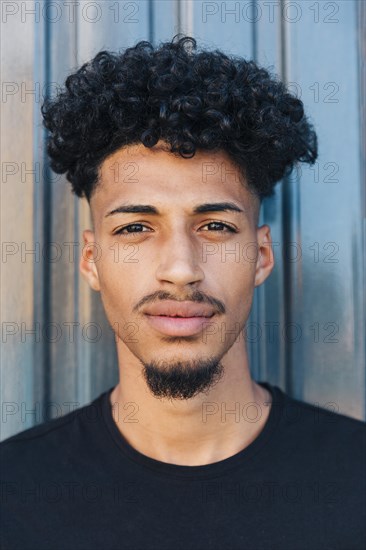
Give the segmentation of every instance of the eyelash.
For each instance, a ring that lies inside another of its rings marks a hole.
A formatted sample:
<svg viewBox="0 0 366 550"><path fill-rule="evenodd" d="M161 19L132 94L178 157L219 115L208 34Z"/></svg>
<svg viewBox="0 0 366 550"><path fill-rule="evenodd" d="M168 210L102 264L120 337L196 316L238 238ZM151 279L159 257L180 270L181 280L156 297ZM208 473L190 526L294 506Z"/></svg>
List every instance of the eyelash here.
<svg viewBox="0 0 366 550"><path fill-rule="evenodd" d="M124 233L122 233L122 231L130 227L137 226L146 227L145 225L138 223L133 223L135 224L130 224L121 228L114 233L114 235L126 236L140 234L146 233L147 232L139 231L135 231ZM210 225L215 224L223 226L227 228L228 232L233 233L237 233L237 230L235 229L231 226L225 223L221 222L213 221L214 222L209 222L205 225ZM223 232L220 230L213 230L216 232Z"/></svg>

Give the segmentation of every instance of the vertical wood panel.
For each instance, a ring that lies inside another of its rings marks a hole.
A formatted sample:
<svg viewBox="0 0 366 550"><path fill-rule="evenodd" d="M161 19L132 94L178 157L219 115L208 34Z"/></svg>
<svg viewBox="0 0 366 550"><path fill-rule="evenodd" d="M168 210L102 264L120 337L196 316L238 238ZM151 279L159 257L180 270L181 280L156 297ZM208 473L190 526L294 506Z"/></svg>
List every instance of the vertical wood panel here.
<svg viewBox="0 0 366 550"><path fill-rule="evenodd" d="M282 335L285 324L285 311L283 241L282 235L283 225L283 210L282 206L283 190L283 181L276 184L274 197L264 199L260 213L259 226L265 223L270 226L273 244L273 251L275 262L275 266L270 276L264 284L255 289L253 308L250 319L258 329L257 339L250 347L251 352L253 376L259 380L267 380L286 390L285 342ZM280 77L283 71L282 62L281 17L280 11L264 0L255 3L253 18L255 22L254 39L255 60L261 65Z"/></svg>
<svg viewBox="0 0 366 550"><path fill-rule="evenodd" d="M152 0L152 9L151 32L151 40L155 45L161 41L170 41L174 34L179 33L178 22L178 17L177 13L178 7L177 0L167 0Z"/></svg>
<svg viewBox="0 0 366 550"><path fill-rule="evenodd" d="M33 116L38 94L33 76L34 54L34 26L23 21L19 13L2 13L1 28L1 66L2 72L1 123L1 239L2 243L1 288L1 317L2 331L1 354L1 397L2 401L1 440L36 423L34 413L28 411L32 410L35 372L33 358L36 335L28 332L34 330L34 296L33 292L34 268L37 256L30 251L35 251L33 198L35 174L27 173L35 169L33 154ZM34 2L27 2L28 10L34 9ZM14 36L18 37L15 48ZM35 90L37 94L28 93Z"/></svg>
<svg viewBox="0 0 366 550"><path fill-rule="evenodd" d="M33 115L34 126L33 131L33 151L34 163L40 165L40 176L35 180L33 200L34 216L33 224L34 228L34 241L38 243L41 251L40 261L34 263L34 323L41 327L41 337L35 341L33 360L34 364L33 389L33 399L35 403L43 404L48 397L48 384L49 374L48 369L49 365L48 354L49 348L46 336L46 329L48 320L49 290L47 254L44 253L47 249L46 241L49 225L49 210L47 176L49 175L48 160L45 153L44 142L46 134L42 124L42 118L40 110L42 104L52 87L48 85L48 61L47 22L43 14L34 25L35 46L34 51L34 58L37 62L33 60L34 82L38 84L41 92L35 107ZM40 420L47 420L47 410L44 410ZM31 126L28 133L32 134Z"/></svg>
<svg viewBox="0 0 366 550"><path fill-rule="evenodd" d="M361 290L357 298L363 305L362 323L366 323L366 35L365 31L366 27L366 6L364 2L357 3L357 35L358 57L359 102L359 110L360 146L359 153L361 169L361 187L360 191L361 205L361 223L363 223L363 275L360 282ZM362 331L361 336L360 345L363 340L364 368L366 371L366 329L362 338ZM366 389L365 387L363 419L366 419Z"/></svg>
<svg viewBox="0 0 366 550"><path fill-rule="evenodd" d="M246 57L252 57L253 53L253 23L254 19L252 9L249 2L233 2L229 1L223 2L210 2L202 0L195 0L193 4L193 24L194 36L202 46L214 49L216 47L233 54L237 54Z"/></svg>
<svg viewBox="0 0 366 550"><path fill-rule="evenodd" d="M335 402L339 412L365 419L365 271L366 267L365 232L365 134L361 124L365 119L365 78L364 5L356 0L340 0L331 3L269 2L205 2L201 0L110 0L94 2L80 0L56 17L50 2L39 3L40 17L30 14L36 3L30 0L24 3L29 13L25 18L21 11L1 23L2 81L15 83L19 90L2 101L1 135L2 139L1 241L13 243L18 251L2 262L1 308L3 337L2 342L1 391L2 405L11 413L2 418L1 439L48 419L41 415L19 413L50 401L55 404L50 417L66 413L65 402L83 405L119 380L114 336L105 316L99 293L92 291L79 273L78 261L82 248L82 230L91 226L89 205L71 194L71 186L64 176L48 174L39 98L27 94L22 102L21 87L27 91L48 82L51 90L64 85L65 77L103 48L118 51L147 38L157 44L182 31L197 38L198 45L255 59L289 82L293 90L299 90L308 116L314 122L319 137L320 157L314 169L302 165L289 179L277 184L275 196L263 202L260 221L271 226L276 266L269 279L255 291L250 321L260 330L260 337L247 344L253 378L271 381L298 398L324 406L329 401ZM37 241L40 250L60 254L54 262L41 254L39 263L32 254L21 257L21 246L33 250ZM301 258L295 262L286 261L287 246L294 241L301 247ZM291 322L301 329L301 338L292 344L285 327ZM96 322L102 337L93 343L87 324ZM323 247L333 241L339 246L334 263L324 261L333 249ZM27 169L40 165L40 177L20 173L22 161ZM18 173L4 177L5 162L15 163ZM14 323L16 334L4 340L5 323ZM325 323L336 323L338 342L327 342L333 329ZM334 102L327 101L334 81L338 87ZM25 329L34 329L38 321L41 331L39 340ZM49 341L56 329L61 336L54 342ZM339 168L331 183L333 163ZM74 337L69 332L75 322Z"/></svg>
<svg viewBox="0 0 366 550"><path fill-rule="evenodd" d="M316 401L322 405L332 400L339 411L361 419L364 415L365 379L363 289L362 256L361 166L360 161L358 56L357 49L357 3L353 1L340 1L330 4L318 14L306 4L302 6L301 18L295 23L285 22L287 37L287 78L299 84L306 110L315 122L319 137L319 158L316 169L303 168L301 177L291 179L289 192L291 201L291 239L301 244L302 254L301 261L293 263L291 293L288 299L292 313L292 320L302 328L302 337L294 346L290 344L292 393L307 401ZM334 3L340 10L331 9ZM333 167L339 171L333 175Z"/></svg>
<svg viewBox="0 0 366 550"><path fill-rule="evenodd" d="M48 387L48 399L55 405L52 411L52 417L59 416L65 412L63 403L69 401L74 403L78 401L77 390L77 341L71 337L69 331L77 320L77 296L75 284L75 264L70 258L68 251L69 246L63 243L74 243L76 222L75 200L71 192L70 185L65 176L58 177L52 172L52 181L44 181L47 187L49 208L48 217L48 233L46 237L51 244L50 248L51 256L48 262L49 308L48 313L48 324L50 328L50 335L48 339L49 352L48 356L49 364L44 366L49 374ZM49 72L48 77L53 84L52 89L54 93L63 86L68 73L76 68L76 20L74 16L68 18L64 12L59 19L52 15L52 21L48 21Z"/></svg>

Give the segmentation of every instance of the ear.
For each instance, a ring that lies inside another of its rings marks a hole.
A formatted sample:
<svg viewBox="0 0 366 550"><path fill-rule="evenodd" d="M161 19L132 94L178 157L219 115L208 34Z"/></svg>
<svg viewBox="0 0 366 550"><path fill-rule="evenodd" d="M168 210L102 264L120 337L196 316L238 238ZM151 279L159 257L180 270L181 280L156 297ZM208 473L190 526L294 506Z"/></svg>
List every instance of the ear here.
<svg viewBox="0 0 366 550"><path fill-rule="evenodd" d="M265 224L258 228L257 229L257 233L258 255L256 267L255 278L255 286L258 286L264 282L270 274L274 266L274 256L272 248L272 240L269 226Z"/></svg>
<svg viewBox="0 0 366 550"><path fill-rule="evenodd" d="M93 231L88 229L83 231L83 235L84 245L81 256L79 266L80 271L92 289L96 291L100 291L99 275L97 270L96 263L100 258L101 254L100 248L96 242L95 235Z"/></svg>

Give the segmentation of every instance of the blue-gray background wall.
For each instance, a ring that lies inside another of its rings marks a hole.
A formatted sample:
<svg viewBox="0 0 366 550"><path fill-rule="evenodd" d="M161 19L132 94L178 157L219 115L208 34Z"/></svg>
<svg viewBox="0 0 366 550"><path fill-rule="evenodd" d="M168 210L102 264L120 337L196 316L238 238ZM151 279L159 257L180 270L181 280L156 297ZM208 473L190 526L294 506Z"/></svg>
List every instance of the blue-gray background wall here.
<svg viewBox="0 0 366 550"><path fill-rule="evenodd" d="M69 74L103 48L118 51L145 39L156 44L181 32L195 37L200 45L252 58L280 76L304 103L306 111L319 136L319 159L313 168L303 166L277 185L275 196L263 202L260 222L271 225L276 265L271 277L256 290L250 320L246 334L253 378L274 383L296 398L360 419L365 419L365 119L366 4L358 0L318 1L296 1L270 0L213 2L198 0L27 1L1 2L2 136L1 183L2 280L1 289L2 336L1 392L2 408L1 439L85 404L119 381L113 334L106 321L98 293L92 292L78 273L78 260L82 246L81 231L91 225L86 201L75 198L65 177L49 172L44 145L45 134L41 124L40 107L45 97L53 94Z"/></svg>

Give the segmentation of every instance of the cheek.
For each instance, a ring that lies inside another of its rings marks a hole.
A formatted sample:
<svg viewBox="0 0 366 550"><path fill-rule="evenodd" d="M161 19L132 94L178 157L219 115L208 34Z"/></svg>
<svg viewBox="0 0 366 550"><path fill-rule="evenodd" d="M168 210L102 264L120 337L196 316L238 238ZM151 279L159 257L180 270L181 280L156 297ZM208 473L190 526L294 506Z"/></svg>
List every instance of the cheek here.
<svg viewBox="0 0 366 550"><path fill-rule="evenodd" d="M240 323L248 317L253 299L255 272L255 263L243 260L239 261L235 261L235 256L227 254L226 258L221 259L215 258L215 260L203 265L205 271L206 279L205 289L211 294L219 298L224 302L226 309L226 314L232 321L232 323L238 322Z"/></svg>
<svg viewBox="0 0 366 550"><path fill-rule="evenodd" d="M116 239L114 239L101 244L99 252L100 258L97 265L98 273L101 283L106 285L113 284L114 281L127 283L141 268L141 256L138 245L131 243L125 243Z"/></svg>
<svg viewBox="0 0 366 550"><path fill-rule="evenodd" d="M231 293L248 288L254 285L256 266L256 260L253 255L240 248L237 242L237 247L231 246L222 247L221 252L205 264L202 264L203 269L208 272L214 273L215 278L220 284L222 281Z"/></svg>
<svg viewBox="0 0 366 550"><path fill-rule="evenodd" d="M128 245L121 244L115 241L103 247L101 257L97 267L100 284L102 300L106 308L111 311L115 310L130 315L133 307L148 291L152 286L151 267L151 263L142 262L140 252L137 245L129 243Z"/></svg>
<svg viewBox="0 0 366 550"><path fill-rule="evenodd" d="M127 264L124 257L120 254L117 247L112 242L111 246L104 246L101 252L101 256L97 264L97 268L100 285L100 291L104 304L109 308L121 303L129 293L129 286L133 277L131 270L131 264Z"/></svg>

